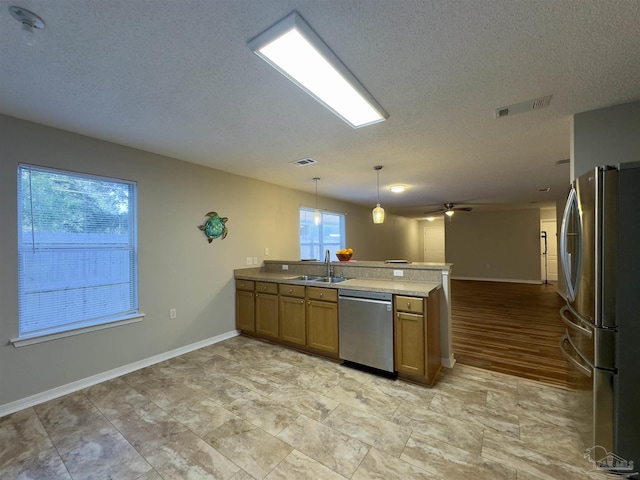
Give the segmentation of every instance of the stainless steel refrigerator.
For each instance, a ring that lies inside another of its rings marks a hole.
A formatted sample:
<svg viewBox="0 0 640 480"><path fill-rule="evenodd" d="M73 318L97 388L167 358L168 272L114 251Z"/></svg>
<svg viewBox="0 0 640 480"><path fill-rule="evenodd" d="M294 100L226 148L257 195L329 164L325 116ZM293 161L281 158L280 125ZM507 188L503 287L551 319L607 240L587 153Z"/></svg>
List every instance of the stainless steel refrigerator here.
<svg viewBox="0 0 640 480"><path fill-rule="evenodd" d="M566 283L566 305L561 310L561 316L566 325L566 330L560 341L561 350L573 366L572 380L576 388L576 417L587 451L584 458L598 463L598 467L635 479L640 478L637 473L640 468L640 162L595 168L573 182L563 216L560 238L560 260Z"/></svg>

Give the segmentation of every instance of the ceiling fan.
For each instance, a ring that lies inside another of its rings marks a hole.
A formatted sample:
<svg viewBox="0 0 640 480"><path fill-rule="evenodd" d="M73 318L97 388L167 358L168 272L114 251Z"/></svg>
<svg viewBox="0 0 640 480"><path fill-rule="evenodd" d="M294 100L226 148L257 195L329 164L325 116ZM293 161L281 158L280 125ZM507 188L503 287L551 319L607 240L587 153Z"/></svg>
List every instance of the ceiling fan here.
<svg viewBox="0 0 640 480"><path fill-rule="evenodd" d="M457 211L463 211L468 212L472 211L472 207L456 207L454 203L444 203L442 207L436 210L425 212L425 215L430 215L444 214L450 217Z"/></svg>

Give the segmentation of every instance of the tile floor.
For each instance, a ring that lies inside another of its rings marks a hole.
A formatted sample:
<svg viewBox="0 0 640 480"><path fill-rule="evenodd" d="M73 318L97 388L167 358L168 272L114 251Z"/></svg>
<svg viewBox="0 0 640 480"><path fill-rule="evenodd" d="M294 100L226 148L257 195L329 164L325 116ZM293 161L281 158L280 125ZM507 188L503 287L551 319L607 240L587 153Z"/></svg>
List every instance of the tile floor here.
<svg viewBox="0 0 640 480"><path fill-rule="evenodd" d="M142 479L266 479L270 480L375 479L574 480L600 477L591 472L568 412L569 392L535 382L462 365L443 372L433 389L394 381L343 367L336 363L244 337L236 337L0 419L0 479Z"/></svg>

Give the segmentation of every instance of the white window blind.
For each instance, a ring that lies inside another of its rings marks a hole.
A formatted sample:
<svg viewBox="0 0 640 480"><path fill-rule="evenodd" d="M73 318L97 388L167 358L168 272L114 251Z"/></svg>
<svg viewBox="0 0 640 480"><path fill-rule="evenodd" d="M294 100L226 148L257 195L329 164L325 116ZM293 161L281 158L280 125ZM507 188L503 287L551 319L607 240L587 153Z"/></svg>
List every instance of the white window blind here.
<svg viewBox="0 0 640 480"><path fill-rule="evenodd" d="M137 275L136 186L134 182L98 177L26 165L18 165L18 236L19 338L26 338L51 334L120 320L124 317L138 313Z"/></svg>
<svg viewBox="0 0 640 480"><path fill-rule="evenodd" d="M319 225L315 225L315 210L303 207L300 207L300 259L309 259L324 260L325 250L330 250L332 259L335 259L335 255L337 251L345 247L345 214L326 212L321 212L321 221Z"/></svg>

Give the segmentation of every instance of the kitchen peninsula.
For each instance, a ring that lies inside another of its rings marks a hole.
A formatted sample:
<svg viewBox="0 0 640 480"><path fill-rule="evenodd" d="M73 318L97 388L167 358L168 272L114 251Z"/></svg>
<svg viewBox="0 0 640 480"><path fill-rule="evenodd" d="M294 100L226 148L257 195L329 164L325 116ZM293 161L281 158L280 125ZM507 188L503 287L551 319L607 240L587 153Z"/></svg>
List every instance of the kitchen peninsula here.
<svg viewBox="0 0 640 480"><path fill-rule="evenodd" d="M265 261L262 267L235 270L237 328L245 334L253 335L333 358L338 360L338 290L387 293L392 295L394 300L395 356L396 369L400 377L431 384L441 365L450 368L455 364L451 347L450 304L450 280L451 264L419 263L387 263L379 261L322 262L296 261ZM424 358L420 359L416 352L424 352Z"/></svg>

